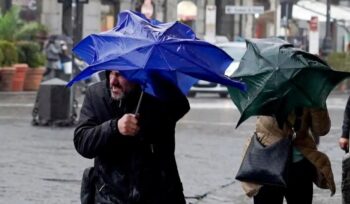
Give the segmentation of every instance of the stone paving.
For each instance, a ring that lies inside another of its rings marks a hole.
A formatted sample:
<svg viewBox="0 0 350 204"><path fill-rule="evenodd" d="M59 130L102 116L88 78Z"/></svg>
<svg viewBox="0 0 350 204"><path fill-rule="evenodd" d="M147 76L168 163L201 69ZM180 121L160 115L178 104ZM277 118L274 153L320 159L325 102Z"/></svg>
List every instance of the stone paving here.
<svg viewBox="0 0 350 204"><path fill-rule="evenodd" d="M11 94L0 93L0 176L0 203L39 204L46 204L79 203L79 196L81 176L84 168L92 165L92 160L85 159L76 153L72 141L73 127L39 127L30 125L32 104L35 98L35 93ZM205 98L203 99L190 99L192 110L179 123L177 129L177 139L176 156L179 169L188 203L205 204L222 204L226 203L243 204L253 203L244 194L234 176L238 168L243 144L254 128L254 119L250 119L237 129L233 127L238 119L239 113L235 110L225 107L229 100ZM346 95L334 95L329 103L332 121L332 129L329 135L321 140L320 148L330 156L335 174L335 178L337 186L337 194L330 198L328 190L315 189L314 203L320 204L341 203L340 185L341 159L344 154L337 146L337 140L339 136L343 111L342 107L345 107ZM204 103L217 104L216 108L212 106L205 108Z"/></svg>

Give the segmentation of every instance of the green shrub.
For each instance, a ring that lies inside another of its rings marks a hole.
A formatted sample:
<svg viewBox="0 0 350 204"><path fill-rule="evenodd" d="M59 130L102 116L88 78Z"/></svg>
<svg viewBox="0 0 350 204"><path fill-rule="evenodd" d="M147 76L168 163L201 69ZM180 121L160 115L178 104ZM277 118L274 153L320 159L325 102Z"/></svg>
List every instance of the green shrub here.
<svg viewBox="0 0 350 204"><path fill-rule="evenodd" d="M37 22L31 22L22 26L19 30L15 35L15 39L18 40L37 41L37 38L41 35L47 35L47 28L43 25Z"/></svg>
<svg viewBox="0 0 350 204"><path fill-rule="evenodd" d="M0 69L1 67L1 66L3 63L4 58L1 48L0 51Z"/></svg>
<svg viewBox="0 0 350 204"><path fill-rule="evenodd" d="M327 57L327 61L330 66L336 70L341 71L345 71L350 72L350 54L348 53L343 52L340 52L336 53L332 53Z"/></svg>
<svg viewBox="0 0 350 204"><path fill-rule="evenodd" d="M1 50L3 54L3 58L4 58L2 62L1 66L11 66L16 63L18 62L18 55L17 50L14 44L14 43L6 41L0 41L0 50Z"/></svg>
<svg viewBox="0 0 350 204"><path fill-rule="evenodd" d="M31 41L20 41L16 43L19 60L20 63L24 63L28 64L29 67L34 68L39 67L44 65L45 61L45 60L44 56L40 50L40 46L38 43Z"/></svg>
<svg viewBox="0 0 350 204"><path fill-rule="evenodd" d="M0 40L13 41L15 40L14 35L21 27L22 26L22 22L19 15L20 11L19 7L14 6L2 16L0 16Z"/></svg>
<svg viewBox="0 0 350 204"><path fill-rule="evenodd" d="M37 68L43 66L44 66L46 59L44 55L44 53L43 55L40 51L39 53L36 53L33 61L30 65L32 65L29 67L33 68Z"/></svg>

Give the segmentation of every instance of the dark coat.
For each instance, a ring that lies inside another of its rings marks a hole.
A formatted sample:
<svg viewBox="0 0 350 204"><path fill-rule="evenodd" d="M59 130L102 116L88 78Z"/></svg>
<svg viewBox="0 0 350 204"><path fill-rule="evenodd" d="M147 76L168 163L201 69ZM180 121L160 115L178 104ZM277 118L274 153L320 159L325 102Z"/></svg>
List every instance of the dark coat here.
<svg viewBox="0 0 350 204"><path fill-rule="evenodd" d="M349 139L350 127L350 95L349 98L348 98L344 113L344 116L342 128L342 137L347 138L345 139Z"/></svg>
<svg viewBox="0 0 350 204"><path fill-rule="evenodd" d="M87 158L95 158L95 178L96 194L95 203L134 204L160 204L169 203L180 204L185 203L182 186L179 176L174 155L175 147L175 127L178 120L189 111L189 105L186 97L178 92L174 91L176 100L172 100L162 101L147 94L144 95L139 112L139 120L140 132L134 137L121 135L116 127L117 121L120 118L126 113L134 113L138 101L139 93L133 93L129 95L124 99L120 101L111 100L110 94L105 82L100 82L89 87L86 93L85 99L81 111L79 124L75 131L74 138L74 143L77 151L83 156Z"/></svg>

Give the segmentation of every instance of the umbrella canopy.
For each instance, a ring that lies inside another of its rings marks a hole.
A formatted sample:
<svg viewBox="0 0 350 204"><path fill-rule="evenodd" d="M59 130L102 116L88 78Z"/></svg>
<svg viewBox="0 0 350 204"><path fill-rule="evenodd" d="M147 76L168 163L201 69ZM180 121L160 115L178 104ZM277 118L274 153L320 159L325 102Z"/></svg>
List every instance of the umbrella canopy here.
<svg viewBox="0 0 350 204"><path fill-rule="evenodd" d="M350 73L336 71L331 69L328 64L316 56L296 48L287 42L277 38L270 39L254 39L246 40L247 46L247 50L240 63L236 71L232 74L231 78L241 80L246 83L248 91L244 93L229 88L229 93L233 101L238 108L241 114L237 127L245 120L251 116L258 115L262 115L275 116L281 128L288 114L297 107L325 107L327 98L332 89L341 81L350 75Z"/></svg>
<svg viewBox="0 0 350 204"><path fill-rule="evenodd" d="M245 90L245 85L238 81L233 80L224 75L226 68L232 63L233 59L223 51L217 47L209 43L197 39L194 32L187 26L178 22L166 23L146 19L142 14L130 11L124 11L119 14L117 26L112 30L98 34L92 34L81 41L73 50L77 55L89 64L87 68L69 82L68 87L75 82L89 76L95 72L103 70L117 70L129 80L141 84L144 91L152 95L162 97L162 93L167 92L162 89L157 78L164 79L179 88L183 94L187 94L191 86L199 79L210 81L237 88L241 90Z"/></svg>

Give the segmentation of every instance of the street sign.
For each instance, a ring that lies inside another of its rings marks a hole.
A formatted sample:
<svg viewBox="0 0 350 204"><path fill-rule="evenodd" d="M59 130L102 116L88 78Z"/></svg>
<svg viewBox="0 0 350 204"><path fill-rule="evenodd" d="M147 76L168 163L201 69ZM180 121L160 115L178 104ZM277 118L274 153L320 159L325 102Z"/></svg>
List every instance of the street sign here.
<svg viewBox="0 0 350 204"><path fill-rule="evenodd" d="M86 4L90 1L88 0L77 0L77 3L82 3ZM66 2L70 3L73 1L71 0L58 0L58 3L62 3Z"/></svg>
<svg viewBox="0 0 350 204"><path fill-rule="evenodd" d="M225 6L225 14L259 14L264 13L264 7L262 6L232 6L229 5Z"/></svg>

